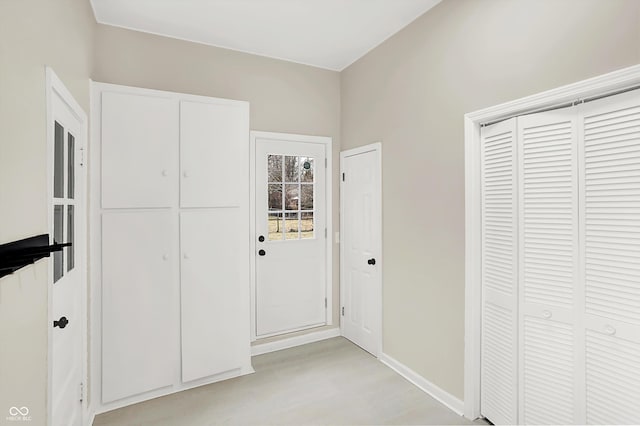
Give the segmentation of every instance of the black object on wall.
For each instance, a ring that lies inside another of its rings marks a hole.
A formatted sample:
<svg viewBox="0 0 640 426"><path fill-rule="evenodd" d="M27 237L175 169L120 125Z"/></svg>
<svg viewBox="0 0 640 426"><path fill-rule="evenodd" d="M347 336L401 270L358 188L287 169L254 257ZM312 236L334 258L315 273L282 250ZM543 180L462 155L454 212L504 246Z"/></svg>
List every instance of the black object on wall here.
<svg viewBox="0 0 640 426"><path fill-rule="evenodd" d="M71 243L55 243L49 246L49 235L44 234L0 245L0 278L10 274L25 266L31 264L44 257L49 257L51 252L62 250L64 247L71 246Z"/></svg>

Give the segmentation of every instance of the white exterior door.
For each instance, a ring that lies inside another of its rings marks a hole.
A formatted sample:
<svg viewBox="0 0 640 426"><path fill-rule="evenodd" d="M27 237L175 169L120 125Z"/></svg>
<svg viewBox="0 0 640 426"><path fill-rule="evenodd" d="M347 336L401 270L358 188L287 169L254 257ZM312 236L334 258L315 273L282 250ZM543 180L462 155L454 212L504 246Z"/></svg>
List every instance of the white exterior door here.
<svg viewBox="0 0 640 426"><path fill-rule="evenodd" d="M341 323L343 335L373 355L379 355L381 338L381 320L382 316L381 299L381 176L380 144L376 144L341 153L341 271Z"/></svg>
<svg viewBox="0 0 640 426"><path fill-rule="evenodd" d="M69 243L73 245L53 253L52 308L53 328L51 336L52 359L51 372L51 393L52 425L81 425L83 421L82 383L84 375L84 315L85 257L85 185L86 181L82 153L86 138L83 119L62 100L56 91L52 91L52 115L53 125L52 158L53 162L52 215L53 243Z"/></svg>
<svg viewBox="0 0 640 426"><path fill-rule="evenodd" d="M265 337L323 325L327 322L326 263L326 149L323 143L310 143L303 139L257 137L255 141L256 235L256 254L255 322L256 338Z"/></svg>

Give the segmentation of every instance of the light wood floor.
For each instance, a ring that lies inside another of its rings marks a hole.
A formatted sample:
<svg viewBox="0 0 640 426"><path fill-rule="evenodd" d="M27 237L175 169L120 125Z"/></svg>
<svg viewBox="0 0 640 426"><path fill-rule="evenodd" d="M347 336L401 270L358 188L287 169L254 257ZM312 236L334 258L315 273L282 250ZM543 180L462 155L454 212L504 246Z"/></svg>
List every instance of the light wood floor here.
<svg viewBox="0 0 640 426"><path fill-rule="evenodd" d="M252 362L257 373L174 394L106 413L96 417L94 426L112 425L194 426L219 424L240 425L364 425L471 424L408 382L369 354L342 337L323 341L254 357Z"/></svg>

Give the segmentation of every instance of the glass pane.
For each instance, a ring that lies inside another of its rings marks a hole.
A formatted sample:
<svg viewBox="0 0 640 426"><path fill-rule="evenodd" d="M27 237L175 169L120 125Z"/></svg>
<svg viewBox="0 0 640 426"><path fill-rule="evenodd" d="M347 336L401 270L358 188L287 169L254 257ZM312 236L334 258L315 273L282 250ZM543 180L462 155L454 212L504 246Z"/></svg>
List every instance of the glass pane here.
<svg viewBox="0 0 640 426"><path fill-rule="evenodd" d="M286 212L285 215L285 221L284 221L286 233L285 234L285 240L299 239L299 212Z"/></svg>
<svg viewBox="0 0 640 426"><path fill-rule="evenodd" d="M73 199L74 197L74 165L75 167L74 158L74 154L75 138L70 132L68 135L68 158L67 167L68 173L67 177L68 187L68 193L67 197Z"/></svg>
<svg viewBox="0 0 640 426"><path fill-rule="evenodd" d="M63 235L64 207L61 205L55 205L54 208L54 243L63 243ZM54 283L58 281L63 275L63 251L57 251L53 253L54 271Z"/></svg>
<svg viewBox="0 0 640 426"><path fill-rule="evenodd" d="M276 213L269 213L268 218L268 235L270 241L277 240L283 240L283 235L284 227L282 219L282 212L278 212Z"/></svg>
<svg viewBox="0 0 640 426"><path fill-rule="evenodd" d="M282 155L268 155L268 182L282 182Z"/></svg>
<svg viewBox="0 0 640 426"><path fill-rule="evenodd" d="M55 122L54 147L54 185L53 192L55 198L64 198L64 169L63 171L64 163L64 128L57 122Z"/></svg>
<svg viewBox="0 0 640 426"><path fill-rule="evenodd" d="M299 184L285 184L285 210L299 210Z"/></svg>
<svg viewBox="0 0 640 426"><path fill-rule="evenodd" d="M301 210L314 210L313 196L314 198L314 189L313 184L301 184Z"/></svg>
<svg viewBox="0 0 640 426"><path fill-rule="evenodd" d="M285 173L285 182L293 182L297 183L299 178L299 164L298 157L294 156L284 156L285 169L284 167Z"/></svg>
<svg viewBox="0 0 640 426"><path fill-rule="evenodd" d="M74 205L67 205L67 241L73 244L66 248L67 258L67 271L71 271L74 267L74 230Z"/></svg>
<svg viewBox="0 0 640 426"><path fill-rule="evenodd" d="M300 173L300 178L301 182L314 182L314 159L310 157L300 157L301 168Z"/></svg>
<svg viewBox="0 0 640 426"><path fill-rule="evenodd" d="M301 212L301 218L300 225L301 231L300 235L301 239L314 239L314 212Z"/></svg>
<svg viewBox="0 0 640 426"><path fill-rule="evenodd" d="M282 210L283 195L282 188L282 184L269 184L268 187L269 194L268 195L268 206L269 210Z"/></svg>

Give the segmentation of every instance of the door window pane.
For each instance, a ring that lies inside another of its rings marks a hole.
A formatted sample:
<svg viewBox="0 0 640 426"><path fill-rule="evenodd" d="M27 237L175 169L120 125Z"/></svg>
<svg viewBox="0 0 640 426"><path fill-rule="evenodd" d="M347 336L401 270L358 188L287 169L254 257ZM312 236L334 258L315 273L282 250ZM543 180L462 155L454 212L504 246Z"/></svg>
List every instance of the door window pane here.
<svg viewBox="0 0 640 426"><path fill-rule="evenodd" d="M285 210L299 210L299 184L285 184Z"/></svg>
<svg viewBox="0 0 640 426"><path fill-rule="evenodd" d="M74 243L75 245L74 236L74 205L67 205L67 241L72 245L66 248L67 254L67 271L71 271L74 267Z"/></svg>
<svg viewBox="0 0 640 426"><path fill-rule="evenodd" d="M270 241L277 240L282 240L284 233L284 226L282 217L283 213L281 212L274 213L269 213L268 218L268 235Z"/></svg>
<svg viewBox="0 0 640 426"><path fill-rule="evenodd" d="M285 212L285 222L284 220L285 227L285 240L299 239L299 212Z"/></svg>
<svg viewBox="0 0 640 426"><path fill-rule="evenodd" d="M300 229L300 239L314 239L314 212L301 212Z"/></svg>
<svg viewBox="0 0 640 426"><path fill-rule="evenodd" d="M301 166L300 175L300 182L314 182L314 159L310 157L300 157L299 161Z"/></svg>
<svg viewBox="0 0 640 426"><path fill-rule="evenodd" d="M268 168L267 166L268 174L268 182L282 182L282 163L283 155L268 155Z"/></svg>
<svg viewBox="0 0 640 426"><path fill-rule="evenodd" d="M64 128L57 122L55 122L54 131L54 184L53 193L55 198L64 198Z"/></svg>
<svg viewBox="0 0 640 426"><path fill-rule="evenodd" d="M299 157L295 156L285 156L284 158L285 182L297 183L299 180Z"/></svg>
<svg viewBox="0 0 640 426"><path fill-rule="evenodd" d="M63 232L64 210L64 205L54 205L54 218L53 222L54 228L54 243L63 243ZM63 251L57 251L53 253L54 271L54 283L58 281L64 274Z"/></svg>
<svg viewBox="0 0 640 426"><path fill-rule="evenodd" d="M282 210L283 194L282 188L282 184L269 184L268 187L269 194L268 195L268 204L269 210Z"/></svg>
<svg viewBox="0 0 640 426"><path fill-rule="evenodd" d="M301 184L301 210L314 210L313 196L314 198L314 189L313 184Z"/></svg>
<svg viewBox="0 0 640 426"><path fill-rule="evenodd" d="M74 165L75 167L74 159L75 137L70 133L68 133L68 153L67 168L68 172L67 179L68 193L67 197L73 200L74 196L74 187L75 183L74 178Z"/></svg>

